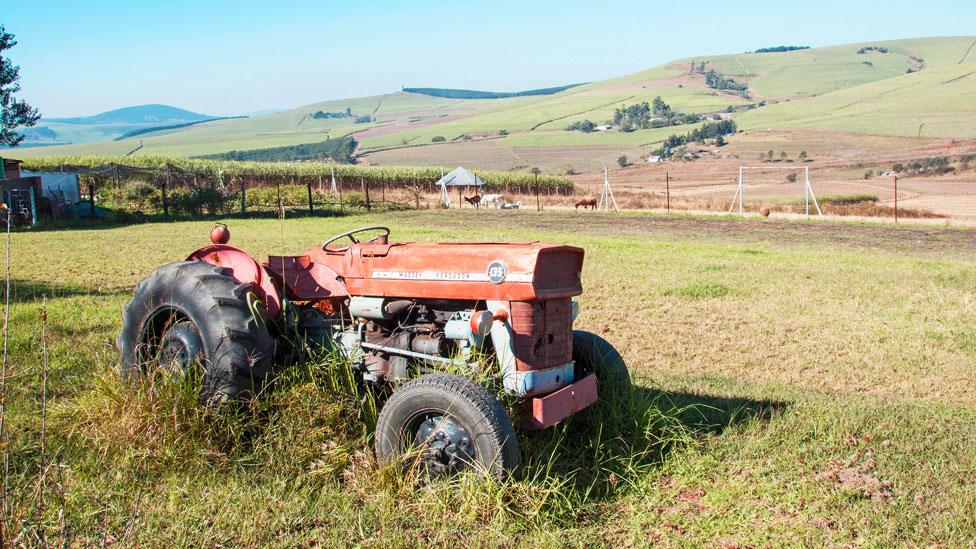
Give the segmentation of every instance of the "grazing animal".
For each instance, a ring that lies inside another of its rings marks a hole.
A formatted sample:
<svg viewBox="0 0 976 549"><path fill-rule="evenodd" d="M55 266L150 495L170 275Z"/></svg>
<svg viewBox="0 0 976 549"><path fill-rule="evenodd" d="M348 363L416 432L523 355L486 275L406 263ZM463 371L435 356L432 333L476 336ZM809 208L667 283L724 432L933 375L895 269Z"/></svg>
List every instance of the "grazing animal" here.
<svg viewBox="0 0 976 549"><path fill-rule="evenodd" d="M494 204L496 208L499 206L499 202L504 203L501 194L489 194L482 196L479 202L481 206L487 207L490 204Z"/></svg>
<svg viewBox="0 0 976 549"><path fill-rule="evenodd" d="M575 204L575 208L578 210L581 206L585 208L588 207L595 210L597 207L597 198L589 198L581 200Z"/></svg>
<svg viewBox="0 0 976 549"><path fill-rule="evenodd" d="M472 206L476 207L476 208L480 206L481 196L477 194L473 195L475 196L469 197L463 197L465 201L469 203Z"/></svg>
<svg viewBox="0 0 976 549"><path fill-rule="evenodd" d="M521 205L522 205L521 201L519 201L515 203L502 203L498 206L502 209L520 209Z"/></svg>

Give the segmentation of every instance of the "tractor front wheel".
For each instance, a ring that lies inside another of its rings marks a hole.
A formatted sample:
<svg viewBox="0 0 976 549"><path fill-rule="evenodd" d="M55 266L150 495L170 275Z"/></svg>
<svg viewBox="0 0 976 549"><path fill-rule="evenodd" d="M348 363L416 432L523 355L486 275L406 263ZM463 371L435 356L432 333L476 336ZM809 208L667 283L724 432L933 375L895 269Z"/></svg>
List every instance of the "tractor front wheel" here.
<svg viewBox="0 0 976 549"><path fill-rule="evenodd" d="M256 395L271 377L275 343L265 327L266 317L263 308L248 306L248 294L255 289L249 284L242 284L232 277L230 270L199 261L188 261L169 264L159 268L136 286L133 298L124 309L122 329L116 340L121 354L121 373L128 379L140 377L159 367L185 374L198 367L202 374L201 400L208 402L246 400Z"/></svg>
<svg viewBox="0 0 976 549"><path fill-rule="evenodd" d="M621 355L611 344L601 337L593 333L580 330L573 330L573 356L578 380L592 373L596 374L599 388L600 399L604 401L619 401L629 396L632 388L631 379L625 363Z"/></svg>
<svg viewBox="0 0 976 549"><path fill-rule="evenodd" d="M420 473L430 477L443 477L468 468L501 479L512 473L520 465L520 453L514 429L508 416L496 397L479 384L463 377L445 374L433 374L422 376L406 383L396 390L385 404L378 418L375 436L375 451L379 463L389 463L406 457L407 467L416 467Z"/></svg>

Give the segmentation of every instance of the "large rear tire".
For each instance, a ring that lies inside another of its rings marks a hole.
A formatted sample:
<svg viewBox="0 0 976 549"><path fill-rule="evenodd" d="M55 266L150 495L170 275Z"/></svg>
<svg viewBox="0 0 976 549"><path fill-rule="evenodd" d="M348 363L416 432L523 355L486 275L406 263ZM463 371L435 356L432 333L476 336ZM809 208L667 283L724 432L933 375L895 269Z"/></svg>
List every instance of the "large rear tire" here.
<svg viewBox="0 0 976 549"><path fill-rule="evenodd" d="M459 376L444 374L423 375L402 385L386 402L378 418L375 436L375 451L379 463L390 463L407 456L412 457L407 462L408 467L416 466L421 473L433 477L443 477L468 468L503 480L520 466L520 454L515 432L510 419L496 397L476 382Z"/></svg>
<svg viewBox="0 0 976 549"><path fill-rule="evenodd" d="M175 262L161 267L135 287L133 298L124 309L122 329L116 340L121 354L120 372L129 379L142 377L156 367L163 367L185 372L198 366L202 372L201 400L208 402L247 400L257 395L271 379L275 343L265 327L266 312L248 306L248 294L254 290L252 284L242 284L233 278L230 270L199 261Z"/></svg>
<svg viewBox="0 0 976 549"><path fill-rule="evenodd" d="M626 365L622 357L614 346L596 334L580 330L573 330L573 356L578 380L592 373L596 374L599 388L600 400L607 402L620 401L630 396L632 389L632 382Z"/></svg>

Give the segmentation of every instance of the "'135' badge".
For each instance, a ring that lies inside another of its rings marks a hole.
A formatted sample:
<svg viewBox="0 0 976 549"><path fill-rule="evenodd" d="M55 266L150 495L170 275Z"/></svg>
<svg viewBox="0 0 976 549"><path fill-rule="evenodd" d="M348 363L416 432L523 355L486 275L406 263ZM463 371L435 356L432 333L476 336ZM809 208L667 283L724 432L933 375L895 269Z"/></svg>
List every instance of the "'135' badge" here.
<svg viewBox="0 0 976 549"><path fill-rule="evenodd" d="M489 279L492 283L499 284L504 281L507 275L507 267L502 261L494 261L489 265L487 274Z"/></svg>

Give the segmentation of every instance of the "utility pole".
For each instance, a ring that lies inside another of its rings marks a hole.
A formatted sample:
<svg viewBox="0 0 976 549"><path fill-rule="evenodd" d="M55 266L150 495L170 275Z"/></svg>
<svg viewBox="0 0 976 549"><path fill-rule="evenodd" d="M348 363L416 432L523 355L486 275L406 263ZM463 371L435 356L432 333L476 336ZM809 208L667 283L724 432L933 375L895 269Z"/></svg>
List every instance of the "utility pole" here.
<svg viewBox="0 0 976 549"><path fill-rule="evenodd" d="M894 177L894 222L897 223L898 221L898 206L897 183L897 174Z"/></svg>
<svg viewBox="0 0 976 549"><path fill-rule="evenodd" d="M669 179L669 173L670 172L666 171L666 210L669 214L670 210L670 200Z"/></svg>
<svg viewBox="0 0 976 549"><path fill-rule="evenodd" d="M535 177L535 193L537 201L537 211L541 212L540 190L538 181L538 177L541 170L537 167L533 167L532 172Z"/></svg>

